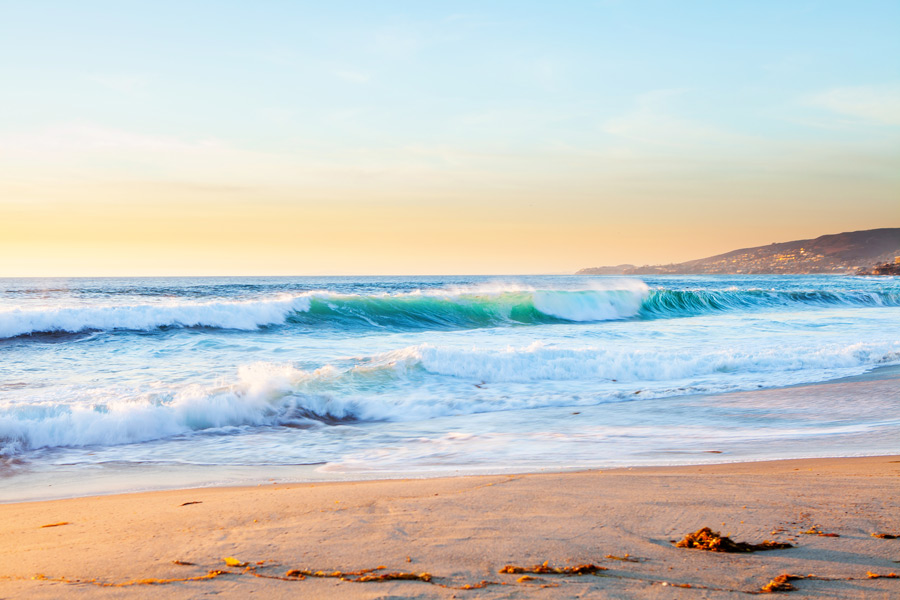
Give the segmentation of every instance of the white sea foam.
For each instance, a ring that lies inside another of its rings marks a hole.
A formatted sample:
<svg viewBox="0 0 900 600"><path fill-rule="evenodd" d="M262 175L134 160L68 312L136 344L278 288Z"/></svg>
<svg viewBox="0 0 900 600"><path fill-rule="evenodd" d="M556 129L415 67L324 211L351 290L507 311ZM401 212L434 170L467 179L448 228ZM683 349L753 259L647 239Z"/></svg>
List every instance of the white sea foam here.
<svg viewBox="0 0 900 600"><path fill-rule="evenodd" d="M532 293L547 289L515 281L494 280L475 284L451 285L436 288L415 290L401 295L442 296L446 297L475 295L480 296L497 296L509 293ZM551 291L566 292L590 292L627 291L643 295L649 291L647 284L640 279L626 278L602 279L590 281L576 280L568 284L556 282Z"/></svg>
<svg viewBox="0 0 900 600"><path fill-rule="evenodd" d="M272 299L226 302L183 302L98 306L68 306L22 309L18 308L0 311L0 337L6 338L40 332L78 332L92 330L150 330L162 327L209 327L250 330L264 326L282 323L291 312L309 310L310 299L308 295L295 296L280 296Z"/></svg>
<svg viewBox="0 0 900 600"><path fill-rule="evenodd" d="M771 386L786 384L781 378L797 372L808 372L813 378L822 370L863 368L900 362L900 342L837 344L809 347L800 345L790 348L765 346L743 349L722 348L709 350L689 349L661 352L648 350L587 347L578 348L548 347L539 341L521 348L509 347L501 351L475 348L463 349L422 344L387 353L375 360L392 365L403 364L405 369L417 364L431 374L497 383L515 383L549 381L644 382L661 382L728 374L732 378L750 374L771 373L763 382Z"/></svg>
<svg viewBox="0 0 900 600"><path fill-rule="evenodd" d="M544 314L575 322L613 320L631 317L637 314L647 293L646 286L644 290L631 289L627 290L553 291L537 291L532 294L535 308Z"/></svg>
<svg viewBox="0 0 900 600"><path fill-rule="evenodd" d="M12 456L28 449L65 446L113 446L226 428L264 426L308 426L346 421L411 421L446 416L528 408L597 404L635 399L634 392L641 391L640 399L692 393L726 391L809 382L862 372L876 365L900 363L900 342L833 344L818 347L682 350L663 353L628 349L587 347L575 348L552 347L537 342L527 346L499 350L418 344L389 352L325 365L308 371L289 364L259 362L240 367L234 380L211 386L192 385L160 391L133 393L120 389L71 388L68 398L57 391L52 398L0 405L0 455ZM528 384L539 384L539 390L529 389Z"/></svg>
<svg viewBox="0 0 900 600"><path fill-rule="evenodd" d="M251 364L240 367L237 381L231 385L210 387L193 385L168 393L142 393L130 398L118 389L104 390L76 389L60 401L47 400L28 405L14 404L0 407L0 456L16 454L26 449L67 446L108 446L148 441L201 431L247 426L311 424L307 415L336 420L348 417L350 404L330 401L328 397L292 393L298 382L316 376L316 372L307 373L287 365Z"/></svg>

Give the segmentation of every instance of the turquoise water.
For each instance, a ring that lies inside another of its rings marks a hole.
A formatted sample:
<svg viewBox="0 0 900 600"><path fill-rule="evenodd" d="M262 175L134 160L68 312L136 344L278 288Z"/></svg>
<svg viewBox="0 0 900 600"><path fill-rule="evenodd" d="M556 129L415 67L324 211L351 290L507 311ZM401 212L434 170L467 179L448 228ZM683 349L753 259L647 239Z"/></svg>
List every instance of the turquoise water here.
<svg viewBox="0 0 900 600"><path fill-rule="evenodd" d="M0 465L2 486L12 486L30 471L88 473L134 464L160 472L173 467L251 468L261 481L279 467L310 464L317 477L363 476L691 462L713 449L729 460L900 451L900 398L840 400L809 397L789 407L749 395L723 406L713 394L825 381L900 363L900 279L821 276L545 277L176 278L106 279L0 279Z"/></svg>

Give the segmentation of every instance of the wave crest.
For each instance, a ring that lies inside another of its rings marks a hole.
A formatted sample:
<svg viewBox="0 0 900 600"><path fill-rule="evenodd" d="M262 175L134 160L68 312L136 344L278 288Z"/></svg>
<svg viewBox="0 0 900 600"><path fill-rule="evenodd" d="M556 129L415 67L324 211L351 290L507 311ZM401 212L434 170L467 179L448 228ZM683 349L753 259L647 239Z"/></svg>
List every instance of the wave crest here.
<svg viewBox="0 0 900 600"><path fill-rule="evenodd" d="M519 286L490 286L393 294L340 294L324 291L308 292L298 295L243 301L160 303L112 306L77 306L0 311L0 339L44 333L126 330L146 331L165 328L203 327L244 330L283 325L310 329L331 328L346 329L462 329L518 325L595 322L634 318L657 319L686 317L724 311L747 311L786 308L900 306L900 293L851 291L685 290L651 289L640 280L616 280L587 289L535 289Z"/></svg>
<svg viewBox="0 0 900 600"><path fill-rule="evenodd" d="M287 316L294 311L309 310L309 297L282 297L266 300L231 302L185 303L162 303L116 306L67 307L32 309L14 309L0 312L0 338L9 338L38 333L126 330L144 331L167 327L205 327L250 330L269 325L283 323Z"/></svg>
<svg viewBox="0 0 900 600"><path fill-rule="evenodd" d="M400 294L339 294L323 291L258 300L201 303L193 302L6 310L0 312L0 339L40 333L128 330L145 331L162 328L204 327L244 330L283 324L313 327L426 329L431 328L476 328L502 325L604 320L628 318L636 314L647 291L646 284L636 282L619 289L559 290L541 291L517 287L419 292Z"/></svg>
<svg viewBox="0 0 900 600"><path fill-rule="evenodd" d="M844 291L839 292L819 290L796 291L754 290L680 290L654 289L647 295L638 314L645 318L673 318L725 311L801 307L834 307L838 306L859 307L900 306L900 293L886 292Z"/></svg>

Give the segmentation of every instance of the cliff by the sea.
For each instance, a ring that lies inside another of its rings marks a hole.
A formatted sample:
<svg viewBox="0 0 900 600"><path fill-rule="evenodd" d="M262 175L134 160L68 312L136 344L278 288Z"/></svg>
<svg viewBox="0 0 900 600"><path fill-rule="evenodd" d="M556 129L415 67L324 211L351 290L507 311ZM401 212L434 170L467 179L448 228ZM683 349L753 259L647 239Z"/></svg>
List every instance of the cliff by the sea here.
<svg viewBox="0 0 900 600"><path fill-rule="evenodd" d="M580 269L576 274L614 275L677 274L815 274L819 273L840 274L893 274L900 266L900 228L883 228L826 235L817 238L778 243L757 247L740 249L710 257L679 263L637 266L628 264Z"/></svg>

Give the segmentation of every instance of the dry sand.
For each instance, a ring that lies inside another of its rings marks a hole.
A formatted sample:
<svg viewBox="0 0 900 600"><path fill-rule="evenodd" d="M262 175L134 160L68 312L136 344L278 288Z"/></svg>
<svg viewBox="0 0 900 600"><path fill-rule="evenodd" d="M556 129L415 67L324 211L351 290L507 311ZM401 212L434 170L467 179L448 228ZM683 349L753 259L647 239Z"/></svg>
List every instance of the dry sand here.
<svg viewBox="0 0 900 600"><path fill-rule="evenodd" d="M900 540L873 538L872 532L900 534L900 457L867 457L502 476L196 489L0 505L0 598L89 598L177 597L431 598L738 598L757 590L778 574L814 574L825 579L794 580L794 598L900 598L900 579L868 579L867 572L883 574L900 571ZM670 542L706 525L742 541L791 541L795 548L749 554L727 554L677 548ZM433 574L433 581L352 582L329 578L288 581L253 576L282 576L292 568L352 571L384 565L386 570ZM551 567L593 563L608 568L599 576L538 575L537 581L517 582L520 576L497 573L506 564L529 566L548 561ZM149 578L175 579L201 576L216 568L230 572L212 579L103 588L97 583L122 583ZM264 564L253 571L224 565L223 557ZM453 589L485 580L506 584L471 590ZM815 527L838 537L799 533ZM627 555L639 562L610 559Z"/></svg>

